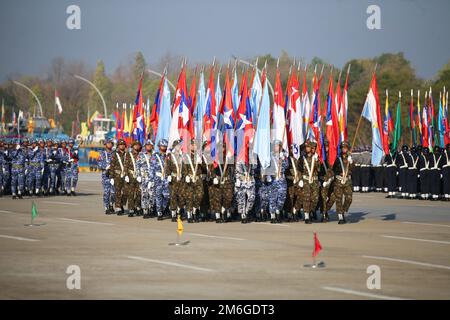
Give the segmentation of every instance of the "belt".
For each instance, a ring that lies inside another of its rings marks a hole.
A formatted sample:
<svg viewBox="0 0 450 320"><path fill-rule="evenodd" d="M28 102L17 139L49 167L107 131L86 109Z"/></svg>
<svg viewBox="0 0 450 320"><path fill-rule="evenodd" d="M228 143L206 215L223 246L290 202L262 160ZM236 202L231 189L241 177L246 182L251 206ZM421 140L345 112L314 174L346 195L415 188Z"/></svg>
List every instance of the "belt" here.
<svg viewBox="0 0 450 320"><path fill-rule="evenodd" d="M12 168L18 169L23 168L23 165L21 164L12 164Z"/></svg>
<svg viewBox="0 0 450 320"><path fill-rule="evenodd" d="M30 165L36 167L41 166L41 163L37 163L33 162L34 163L30 163Z"/></svg>

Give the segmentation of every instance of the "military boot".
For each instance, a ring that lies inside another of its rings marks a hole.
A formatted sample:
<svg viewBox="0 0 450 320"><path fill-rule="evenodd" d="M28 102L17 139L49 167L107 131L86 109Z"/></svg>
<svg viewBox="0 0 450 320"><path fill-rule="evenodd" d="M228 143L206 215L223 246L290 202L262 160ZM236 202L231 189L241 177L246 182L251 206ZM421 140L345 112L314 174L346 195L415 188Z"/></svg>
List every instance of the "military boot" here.
<svg viewBox="0 0 450 320"><path fill-rule="evenodd" d="M338 214L338 218L339 220L338 224L345 224L346 222L344 214Z"/></svg>
<svg viewBox="0 0 450 320"><path fill-rule="evenodd" d="M128 217L134 217L135 213L135 209L130 209L129 212Z"/></svg>
<svg viewBox="0 0 450 320"><path fill-rule="evenodd" d="M177 222L177 212L176 210L172 210L171 213L171 221L173 222ZM161 220L160 217L159 213L160 214L159 212L158 215L158 220Z"/></svg>
<svg viewBox="0 0 450 320"><path fill-rule="evenodd" d="M143 219L147 219L150 218L149 210L150 209L146 208L144 209L143 210Z"/></svg>
<svg viewBox="0 0 450 320"><path fill-rule="evenodd" d="M309 212L305 212L304 214L305 218L305 224L310 224L312 223L310 219L310 214Z"/></svg>
<svg viewBox="0 0 450 320"><path fill-rule="evenodd" d="M245 223L249 222L247 220L247 218L246 214L242 214L241 217L241 223L245 224Z"/></svg>
<svg viewBox="0 0 450 320"><path fill-rule="evenodd" d="M279 210L276 210L275 219L276 223L281 223L281 215Z"/></svg>
<svg viewBox="0 0 450 320"><path fill-rule="evenodd" d="M329 217L327 212L326 212L322 213L321 223L322 222L327 222L329 221Z"/></svg>
<svg viewBox="0 0 450 320"><path fill-rule="evenodd" d="M215 219L216 223L221 223L223 222L221 216L222 215L218 212L216 212L215 215Z"/></svg>

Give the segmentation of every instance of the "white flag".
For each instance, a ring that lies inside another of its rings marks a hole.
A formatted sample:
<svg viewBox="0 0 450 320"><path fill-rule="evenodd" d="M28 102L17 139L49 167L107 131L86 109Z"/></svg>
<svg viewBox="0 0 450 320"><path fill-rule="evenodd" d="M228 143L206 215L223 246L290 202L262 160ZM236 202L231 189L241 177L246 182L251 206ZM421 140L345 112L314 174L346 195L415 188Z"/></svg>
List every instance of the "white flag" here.
<svg viewBox="0 0 450 320"><path fill-rule="evenodd" d="M63 110L62 107L57 91L55 89L55 103L58 108L59 115L60 114L61 114Z"/></svg>

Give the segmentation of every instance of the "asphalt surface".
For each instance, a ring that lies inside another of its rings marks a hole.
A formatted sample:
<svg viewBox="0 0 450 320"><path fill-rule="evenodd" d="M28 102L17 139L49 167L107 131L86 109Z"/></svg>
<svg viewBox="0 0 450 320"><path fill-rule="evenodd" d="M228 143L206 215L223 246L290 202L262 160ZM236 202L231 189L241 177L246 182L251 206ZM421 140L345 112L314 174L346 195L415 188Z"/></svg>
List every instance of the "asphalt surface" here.
<svg viewBox="0 0 450 320"><path fill-rule="evenodd" d="M269 223L252 223L244 225L237 222L224 224L208 223L184 224L185 231L179 241L191 241L185 246L168 245L177 241L176 222L103 214L99 174L81 174L76 198L63 196L17 200L6 197L0 198L0 299L450 299L450 202L389 199L385 199L384 194L355 194L349 216L350 224L338 225L333 211L331 223L306 225L302 223L286 223L273 225ZM312 263L313 231L317 233L323 248L316 261L325 263L325 268L311 268L303 266ZM368 277L367 268L373 264L380 268L380 289L368 289L367 282ZM67 289L68 267L74 265L80 268L80 289ZM29 227L32 200L36 203L39 214L35 221L39 226Z"/></svg>

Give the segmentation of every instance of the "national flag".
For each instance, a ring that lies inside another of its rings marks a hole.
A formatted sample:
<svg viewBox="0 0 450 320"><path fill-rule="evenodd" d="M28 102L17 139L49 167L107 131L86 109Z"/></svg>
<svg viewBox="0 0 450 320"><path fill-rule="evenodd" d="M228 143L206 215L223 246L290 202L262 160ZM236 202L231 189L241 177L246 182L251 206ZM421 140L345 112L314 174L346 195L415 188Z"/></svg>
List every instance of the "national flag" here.
<svg viewBox="0 0 450 320"><path fill-rule="evenodd" d="M204 140L210 148L210 155L209 155L212 159L216 159L216 133L215 131L217 119L217 112L215 95L214 80L214 66L212 65L210 69L210 74L208 86L206 93L205 104L205 111L203 119L203 128Z"/></svg>
<svg viewBox="0 0 450 320"><path fill-rule="evenodd" d="M273 140L277 140L281 141L284 149L287 150L286 127L286 113L285 106L284 97L281 84L280 76L280 72L277 67L276 75L274 93L274 99L272 112L273 134Z"/></svg>
<svg viewBox="0 0 450 320"><path fill-rule="evenodd" d="M321 244L319 240L316 232L314 232L314 249L312 253L312 257L315 258L319 253L322 249L322 248Z"/></svg>
<svg viewBox="0 0 450 320"><path fill-rule="evenodd" d="M333 85L333 80L332 73L330 73L328 91L327 97L326 130L326 136L329 144L328 159L327 159L330 166L334 166L333 165L337 157L338 145L339 135L337 113L336 107L339 102L335 101L337 97L341 95L338 91L335 98L334 94ZM338 85L339 88L339 82Z"/></svg>
<svg viewBox="0 0 450 320"><path fill-rule="evenodd" d="M136 96L133 114L133 139L139 141L143 145L145 142L146 138L144 113L143 102L142 88L143 78L143 73L140 79Z"/></svg>
<svg viewBox="0 0 450 320"><path fill-rule="evenodd" d="M299 81L295 72L292 72L292 75L288 92L288 120L289 124L288 145L293 148L293 155L297 160L300 156L300 145L304 144L305 138L303 128L304 125L303 120L301 101L300 86Z"/></svg>
<svg viewBox="0 0 450 320"><path fill-rule="evenodd" d="M197 96L196 87L197 67L192 78L188 100L188 106L190 113L190 120L188 126L188 128L191 138L195 138L196 136L195 137L194 116L195 111Z"/></svg>
<svg viewBox="0 0 450 320"><path fill-rule="evenodd" d="M408 116L408 127L410 130L411 136L411 140L413 143L413 145L416 145L416 130L415 121L414 110L413 93L413 89L411 89L410 102L410 106Z"/></svg>
<svg viewBox="0 0 450 320"><path fill-rule="evenodd" d="M389 135L392 130L393 130L394 126L393 122L389 108L389 104L388 91L386 88L386 93L385 108L383 126L383 142L384 152L385 154L389 154Z"/></svg>
<svg viewBox="0 0 450 320"><path fill-rule="evenodd" d="M396 112L395 126L393 135L393 139L391 149L391 153L393 153L397 150L402 133L401 114L401 92L399 92L399 97Z"/></svg>
<svg viewBox="0 0 450 320"><path fill-rule="evenodd" d="M301 110L303 118L303 135L305 139L310 136L311 132L310 120L311 106L308 90L307 86L306 73L306 67L305 67L303 79L302 91Z"/></svg>
<svg viewBox="0 0 450 320"><path fill-rule="evenodd" d="M347 71L347 73L343 91L342 96L342 98L339 111L339 118L341 137L341 141L348 140L348 82L350 69L350 65L349 64Z"/></svg>
<svg viewBox="0 0 450 320"><path fill-rule="evenodd" d="M231 88L229 76L229 71L227 67L224 92L222 99L219 109L219 114L220 118L219 123L219 130L223 138L223 142L227 156L229 157L234 155L235 151L234 139L235 117L234 108L232 102Z"/></svg>
<svg viewBox="0 0 450 320"><path fill-rule="evenodd" d="M269 96L267 80L266 79L263 83L262 95L258 112L255 136L253 148L253 153L257 155L262 168L265 169L269 167L271 162L270 135L270 100Z"/></svg>
<svg viewBox="0 0 450 320"><path fill-rule="evenodd" d="M248 73L243 76L242 81L240 97L240 103L237 114L236 127L237 153L237 157L238 161L245 161L245 163L249 163L249 146L250 142L253 138L253 126L252 113L250 103L250 98L249 98L247 85Z"/></svg>
<svg viewBox="0 0 450 320"><path fill-rule="evenodd" d="M430 148L431 146L429 142L429 130L428 109L426 101L427 99L427 93L426 91L425 103L423 107L422 118L422 143L424 148Z"/></svg>
<svg viewBox="0 0 450 320"><path fill-rule="evenodd" d="M169 136L171 123L172 119L171 108L171 94L170 92L167 78L165 78L162 90L160 96L158 119L158 123L155 141L155 145L158 145L159 141L163 139L169 140Z"/></svg>
<svg viewBox="0 0 450 320"><path fill-rule="evenodd" d="M423 145L422 126L422 115L420 105L420 90L418 90L417 97L417 112L415 116L416 116L416 125L418 133L418 140L419 144Z"/></svg>
<svg viewBox="0 0 450 320"><path fill-rule="evenodd" d="M152 129L153 139L156 139L156 137L158 130L159 120L161 109L162 96L163 92L163 87L166 80L166 77L165 72L161 77L160 81L155 97L155 98L152 110L150 117L150 125ZM170 111L170 106L169 109Z"/></svg>
<svg viewBox="0 0 450 320"><path fill-rule="evenodd" d="M379 98L377 88L376 75L374 71L371 82L364 106L362 113L362 116L371 122L372 130L372 156L371 161L372 165L380 165L383 156L384 148L382 138L382 122L380 113L380 109Z"/></svg>
<svg viewBox="0 0 450 320"><path fill-rule="evenodd" d="M64 111L63 110L60 100L57 90L55 88L55 105L56 105L58 109L58 113L60 114Z"/></svg>
<svg viewBox="0 0 450 320"><path fill-rule="evenodd" d="M203 129L203 118L205 111L205 106L206 92L204 80L204 75L203 68L200 73L198 90L197 91L197 95L196 104L194 112L194 119L195 135L196 139L202 139Z"/></svg>
<svg viewBox="0 0 450 320"><path fill-rule="evenodd" d="M250 93L250 100L251 112L256 116L254 117L253 118L253 125L256 126L257 116L259 108L259 103L261 102L262 92L262 83L258 72L255 67L255 69L253 73L253 75Z"/></svg>
<svg viewBox="0 0 450 320"><path fill-rule="evenodd" d="M445 144L444 141L445 131L444 112L444 106L442 102L442 93L440 92L439 104L438 119L438 124L439 140L439 144L441 148L444 148ZM445 97L444 95L444 99L445 101Z"/></svg>
<svg viewBox="0 0 450 320"><path fill-rule="evenodd" d="M317 142L317 153L321 162L324 160L324 153L322 147L323 140L321 126L322 128L322 122L320 108L320 96L319 92L322 79L322 71L318 80L316 76L316 71L315 69L313 79L313 88L314 88L312 97L311 102L312 100L312 108L310 122L312 129L310 132L313 134L308 137Z"/></svg>
<svg viewBox="0 0 450 320"><path fill-rule="evenodd" d="M239 93L238 78L236 68L234 68L234 74L233 78L231 91L232 97L233 106L235 113L237 112L239 105Z"/></svg>

